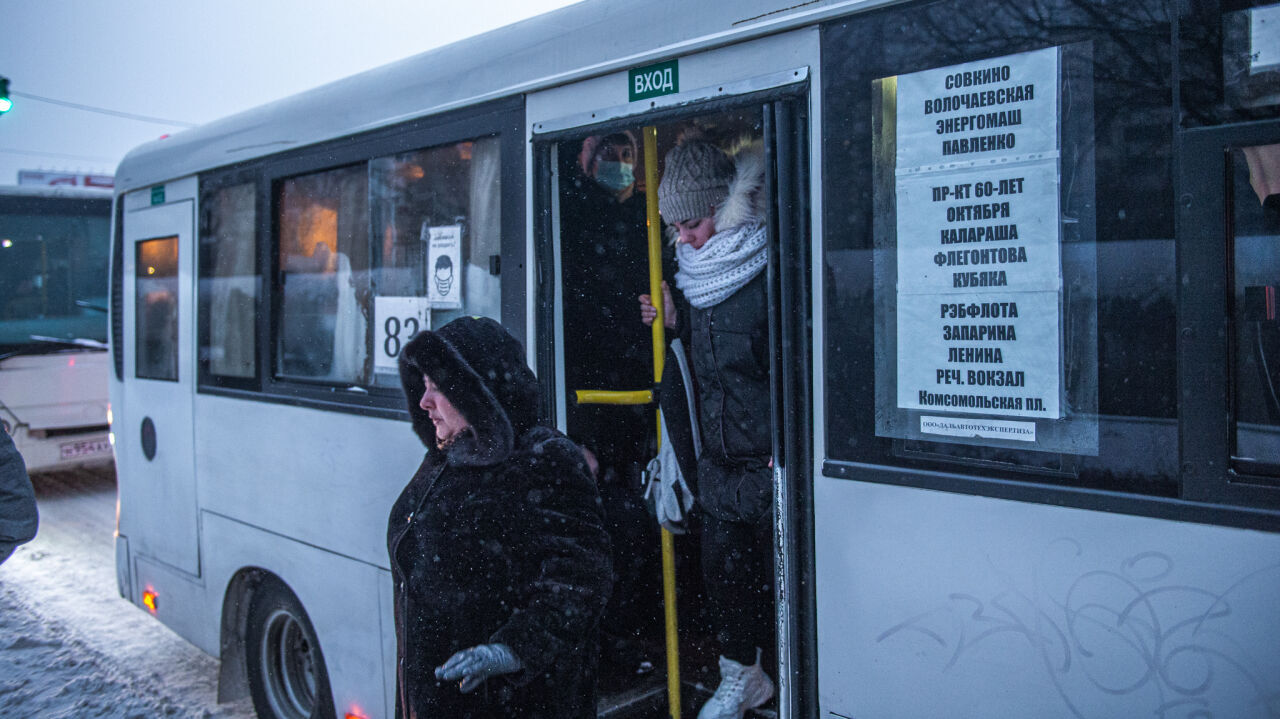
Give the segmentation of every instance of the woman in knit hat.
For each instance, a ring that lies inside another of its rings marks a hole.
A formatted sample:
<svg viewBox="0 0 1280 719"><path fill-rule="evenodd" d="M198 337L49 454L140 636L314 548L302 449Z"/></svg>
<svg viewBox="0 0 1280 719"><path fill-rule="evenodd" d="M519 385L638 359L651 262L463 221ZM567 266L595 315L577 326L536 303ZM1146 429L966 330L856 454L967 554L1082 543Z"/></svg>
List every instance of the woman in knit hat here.
<svg viewBox="0 0 1280 719"><path fill-rule="evenodd" d="M703 451L697 462L697 493L702 512L702 567L715 636L720 648L721 685L699 714L699 719L740 719L746 711L771 699L774 685L761 666L762 648L775 655L774 608L771 565L772 489L767 302L764 272L767 258L762 156L757 145L747 145L730 155L705 140L691 139L675 147L667 156L658 192L660 213L677 238L677 286L690 307L676 307L664 282L665 324L682 336L690 350L698 392L698 413ZM648 294L640 297L642 321L650 325L657 314Z"/></svg>

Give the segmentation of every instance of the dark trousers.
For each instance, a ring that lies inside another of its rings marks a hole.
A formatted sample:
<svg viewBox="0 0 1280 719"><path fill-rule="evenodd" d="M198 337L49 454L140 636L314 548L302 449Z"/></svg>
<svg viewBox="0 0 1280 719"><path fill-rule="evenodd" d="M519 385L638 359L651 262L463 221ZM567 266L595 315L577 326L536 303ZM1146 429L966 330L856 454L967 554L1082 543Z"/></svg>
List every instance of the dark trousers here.
<svg viewBox="0 0 1280 719"><path fill-rule="evenodd" d="M723 655L746 666L756 662L756 647L762 648L767 662L776 655L776 626L772 563L772 512L766 512L754 522L731 521L704 514L702 520L702 564L711 622Z"/></svg>

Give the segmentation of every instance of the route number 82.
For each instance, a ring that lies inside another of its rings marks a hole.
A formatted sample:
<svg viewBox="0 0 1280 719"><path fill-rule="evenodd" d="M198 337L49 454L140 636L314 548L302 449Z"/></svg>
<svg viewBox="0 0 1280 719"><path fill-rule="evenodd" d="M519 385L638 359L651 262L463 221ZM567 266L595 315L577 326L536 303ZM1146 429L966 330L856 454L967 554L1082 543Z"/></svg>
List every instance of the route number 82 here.
<svg viewBox="0 0 1280 719"><path fill-rule="evenodd" d="M385 321L383 327L386 336L383 343L384 354L389 358L394 358L398 356L404 343L399 336L403 330L407 340L415 335L420 329L420 324L418 318L411 316L401 319L390 315Z"/></svg>

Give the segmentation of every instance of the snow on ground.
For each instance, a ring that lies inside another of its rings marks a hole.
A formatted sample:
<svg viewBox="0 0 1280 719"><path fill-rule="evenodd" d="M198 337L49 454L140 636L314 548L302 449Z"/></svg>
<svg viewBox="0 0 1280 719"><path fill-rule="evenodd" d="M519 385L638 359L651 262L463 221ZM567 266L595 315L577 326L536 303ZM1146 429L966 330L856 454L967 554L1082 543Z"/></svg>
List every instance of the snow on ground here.
<svg viewBox="0 0 1280 719"><path fill-rule="evenodd" d="M19 549L0 568L0 714L5 716L44 717L186 717L237 719L255 716L248 701L216 705L217 661L176 635L146 613L118 596L114 560L115 482L112 470L56 472L33 478L42 521L37 539Z"/></svg>

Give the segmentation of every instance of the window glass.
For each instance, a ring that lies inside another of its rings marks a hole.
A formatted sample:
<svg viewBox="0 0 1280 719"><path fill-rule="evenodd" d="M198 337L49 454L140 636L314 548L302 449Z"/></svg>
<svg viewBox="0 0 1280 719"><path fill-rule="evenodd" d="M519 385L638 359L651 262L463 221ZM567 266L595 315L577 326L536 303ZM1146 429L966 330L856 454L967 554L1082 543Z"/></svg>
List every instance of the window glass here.
<svg viewBox="0 0 1280 719"><path fill-rule="evenodd" d="M139 378L178 381L178 273L178 238L174 236L137 242L135 273L136 353L136 373Z"/></svg>
<svg viewBox="0 0 1280 719"><path fill-rule="evenodd" d="M500 144L496 136L378 158L361 164L283 180L279 187L279 260L281 273L276 372L281 377L357 386L399 387L396 363L399 351L418 330L439 326L462 314L501 318L500 255Z"/></svg>
<svg viewBox="0 0 1280 719"><path fill-rule="evenodd" d="M202 366L208 374L221 377L251 378L256 376L257 359L255 322L258 299L258 288L256 239L255 187L254 183L244 183L212 191L202 196L200 301L205 325L200 351Z"/></svg>
<svg viewBox="0 0 1280 719"><path fill-rule="evenodd" d="M416 329L440 326L463 314L500 318L500 169L499 138L491 137L375 159L369 165L370 193L373 215L371 258L375 268L371 282L374 317L372 353L375 385L396 387L400 386L394 358Z"/></svg>
<svg viewBox="0 0 1280 719"><path fill-rule="evenodd" d="M945 1L868 13L823 28L826 122L824 226L827 452L835 459L1171 495L1177 493L1175 318L1169 17L1163 1L1119 4L1037 3L1038 12L1023 12L1016 3L988 0L976 4Z"/></svg>
<svg viewBox="0 0 1280 719"><path fill-rule="evenodd" d="M28 344L32 335L65 339L81 338L105 342L106 336L107 274L109 244L108 203L63 200L65 207L56 212L0 212L0 285L5 291L0 300L0 349Z"/></svg>
<svg viewBox="0 0 1280 719"><path fill-rule="evenodd" d="M1280 40L1276 28L1280 26L1280 4L1270 0L1217 0L1213 2L1178 3L1179 20L1179 120L1184 127L1191 127L1280 117Z"/></svg>
<svg viewBox="0 0 1280 719"><path fill-rule="evenodd" d="M1276 308L1276 289L1280 282L1280 144L1233 149L1231 153L1231 227L1234 270L1234 352L1235 364L1234 404L1235 461L1250 473L1280 475L1280 320Z"/></svg>
<svg viewBox="0 0 1280 719"><path fill-rule="evenodd" d="M281 297L276 371L280 377L318 379L351 385L362 381L367 372L368 220L368 183L365 164L285 180L281 185L279 203L279 263L281 274Z"/></svg>

